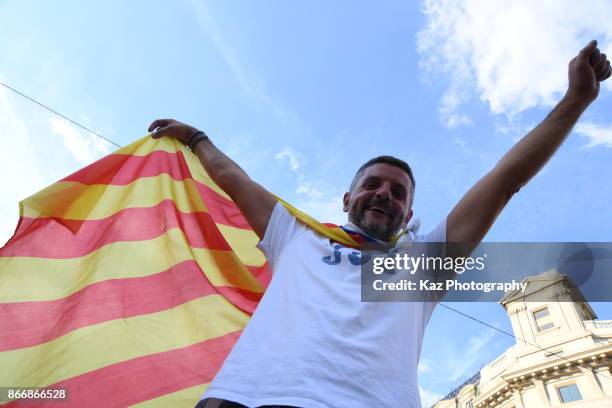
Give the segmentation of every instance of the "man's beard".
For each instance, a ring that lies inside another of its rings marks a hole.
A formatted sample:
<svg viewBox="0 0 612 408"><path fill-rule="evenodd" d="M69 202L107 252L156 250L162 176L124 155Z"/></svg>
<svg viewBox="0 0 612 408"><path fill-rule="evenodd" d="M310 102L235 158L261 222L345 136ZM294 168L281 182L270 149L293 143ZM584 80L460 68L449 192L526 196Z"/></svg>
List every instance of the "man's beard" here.
<svg viewBox="0 0 612 408"><path fill-rule="evenodd" d="M388 242L402 227L402 214L395 214L388 204L380 200L372 199L359 209L355 208L352 212L350 221L359 227L362 231L371 236L382 241ZM387 222L377 222L367 218L366 216L366 212L371 206L376 206L384 209L388 218Z"/></svg>

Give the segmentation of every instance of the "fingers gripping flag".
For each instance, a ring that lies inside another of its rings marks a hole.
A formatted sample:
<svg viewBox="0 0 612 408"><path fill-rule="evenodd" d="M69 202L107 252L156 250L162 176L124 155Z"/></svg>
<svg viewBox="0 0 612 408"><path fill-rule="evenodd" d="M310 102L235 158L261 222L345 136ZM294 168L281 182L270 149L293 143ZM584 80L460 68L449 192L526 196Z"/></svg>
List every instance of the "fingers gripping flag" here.
<svg viewBox="0 0 612 408"><path fill-rule="evenodd" d="M145 137L54 184L20 203L20 219L15 234L0 251L0 386L62 387L68 389L69 400L65 402L37 401L36 406L118 407L123 406L156 407L192 407L220 367L254 310L270 278L270 273L263 254L256 248L257 238L236 206L210 179L195 156L174 139ZM5 406L33 406L25 401L13 400Z"/></svg>

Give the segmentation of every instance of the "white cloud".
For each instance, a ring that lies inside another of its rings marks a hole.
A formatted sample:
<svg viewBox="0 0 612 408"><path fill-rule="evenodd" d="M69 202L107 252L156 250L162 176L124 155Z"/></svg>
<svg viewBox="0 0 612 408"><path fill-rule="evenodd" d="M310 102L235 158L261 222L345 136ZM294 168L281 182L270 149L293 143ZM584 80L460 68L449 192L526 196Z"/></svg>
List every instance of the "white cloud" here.
<svg viewBox="0 0 612 408"><path fill-rule="evenodd" d="M430 362L429 361L425 359L421 359L419 362L418 366L418 370L419 374L424 373L430 372L431 370Z"/></svg>
<svg viewBox="0 0 612 408"><path fill-rule="evenodd" d="M612 126L602 126L592 123L581 123L577 124L574 130L577 133L589 139L589 143L585 147L589 148L590 147L601 145L612 149Z"/></svg>
<svg viewBox="0 0 612 408"><path fill-rule="evenodd" d="M315 201L323 198L325 194L320 189L316 187L316 183L308 179L305 173L300 156L297 152L291 148L286 146L275 154L274 158L281 163L287 161L291 170L297 176L297 185L295 193L306 196L311 201Z"/></svg>
<svg viewBox="0 0 612 408"><path fill-rule="evenodd" d="M102 139L88 132L82 131L74 126L64 119L53 117L49 119L52 132L62 137L65 146L72 154L75 159L81 163L89 163L105 154L109 154L109 144Z"/></svg>
<svg viewBox="0 0 612 408"><path fill-rule="evenodd" d="M428 408L435 404L440 398L435 392L427 390L419 386L419 390L421 401L421 406L425 408L426 407Z"/></svg>
<svg viewBox="0 0 612 408"><path fill-rule="evenodd" d="M325 196L317 198L307 198L309 199L299 201L295 203L296 207L322 222L330 222L341 226L347 222L347 216L342 210L342 195L327 194Z"/></svg>
<svg viewBox="0 0 612 408"><path fill-rule="evenodd" d="M297 155L295 151L288 147L285 147L273 157L277 160L282 161L286 158L288 160L291 170L296 171L300 168L300 162Z"/></svg>
<svg viewBox="0 0 612 408"><path fill-rule="evenodd" d="M456 136L454 138L455 143L460 146L462 150L466 153L472 153L472 150L467 147L467 141L463 138Z"/></svg>
<svg viewBox="0 0 612 408"><path fill-rule="evenodd" d="M572 0L547 0L543 1L517 0L511 2L484 0L424 0L422 10L426 18L426 27L417 35L417 45L421 58L420 65L435 78L445 78L447 86L439 106L440 119L448 128L471 123L471 119L461 111L461 106L476 96L488 105L492 113L511 116L533 107L553 105L566 89L568 61L591 39L596 38L607 54L611 54L612 27L609 23L609 17L612 13L612 2L604 0L595 0L587 2L576 2Z"/></svg>
<svg viewBox="0 0 612 408"><path fill-rule="evenodd" d="M2 187L0 194L0 246L4 245L14 231L19 217L18 202L44 186L44 176L38 167L36 156L35 144L25 120L21 116L13 98L2 88L0 92L0 122L2 126L0 133L0 141L2 145L0 152L0 168Z"/></svg>
<svg viewBox="0 0 612 408"><path fill-rule="evenodd" d="M311 198L315 199L319 198L323 196L323 192L321 192L318 188L314 187L312 182L305 181L301 181L298 185L297 190L296 188L296 193L300 194L304 194Z"/></svg>
<svg viewBox="0 0 612 408"><path fill-rule="evenodd" d="M291 171L295 174L297 185L295 192L300 197L295 204L296 207L322 222L332 222L340 225L346 223L346 217L342 211L342 194L331 193L322 191L329 191L329 186L320 184L306 176L306 170L300 157L301 155L289 147L285 147L275 154L274 158L281 162L287 162Z"/></svg>
<svg viewBox="0 0 612 408"><path fill-rule="evenodd" d="M19 202L61 178L82 167L84 162L92 161L104 153L108 152L109 147L108 143L91 134L85 135L64 120L53 117L36 105L0 87L0 122L3 126L0 130L0 141L3 147L0 151L0 182L4 188L0 191L0 247L13 235L19 216ZM58 143L57 137L54 133L61 136L64 143Z"/></svg>

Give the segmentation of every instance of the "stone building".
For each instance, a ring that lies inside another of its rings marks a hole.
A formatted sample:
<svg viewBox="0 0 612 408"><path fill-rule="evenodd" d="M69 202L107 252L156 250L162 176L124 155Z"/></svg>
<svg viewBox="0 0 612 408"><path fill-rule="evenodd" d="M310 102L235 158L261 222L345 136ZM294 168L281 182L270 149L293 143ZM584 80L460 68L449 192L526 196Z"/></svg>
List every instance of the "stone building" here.
<svg viewBox="0 0 612 408"><path fill-rule="evenodd" d="M524 293L519 292L507 293L500 302L508 314L517 343L484 367L473 377L436 404L434 408L481 408L488 407L511 408L552 407L612 407L612 320L599 320L580 292L572 282L554 269L540 275L526 279L528 284Z"/></svg>

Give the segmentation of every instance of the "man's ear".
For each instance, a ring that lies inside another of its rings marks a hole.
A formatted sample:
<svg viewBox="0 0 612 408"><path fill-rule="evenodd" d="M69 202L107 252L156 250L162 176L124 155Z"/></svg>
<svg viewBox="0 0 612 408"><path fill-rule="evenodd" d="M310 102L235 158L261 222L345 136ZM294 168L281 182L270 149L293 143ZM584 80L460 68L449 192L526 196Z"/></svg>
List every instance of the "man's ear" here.
<svg viewBox="0 0 612 408"><path fill-rule="evenodd" d="M350 194L349 192L345 192L343 198L343 212L348 212L349 210L349 206Z"/></svg>
<svg viewBox="0 0 612 408"><path fill-rule="evenodd" d="M405 227L407 226L413 215L413 211L414 210L410 209L407 214L405 219L404 226Z"/></svg>

